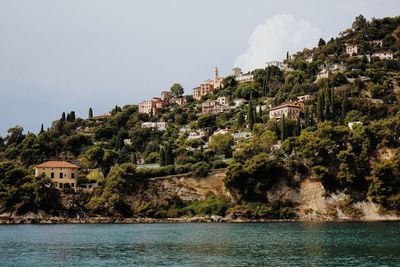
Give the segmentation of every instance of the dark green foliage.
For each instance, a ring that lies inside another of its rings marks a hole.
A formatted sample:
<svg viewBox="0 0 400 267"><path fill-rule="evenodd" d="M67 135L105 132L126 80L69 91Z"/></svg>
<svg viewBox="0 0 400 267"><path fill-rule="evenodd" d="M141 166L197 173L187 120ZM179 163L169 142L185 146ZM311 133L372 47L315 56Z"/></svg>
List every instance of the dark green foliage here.
<svg viewBox="0 0 400 267"><path fill-rule="evenodd" d="M250 101L249 101L247 117L248 126L250 130L253 130L254 124L255 123L254 112L252 101L252 94L250 97Z"/></svg>
<svg viewBox="0 0 400 267"><path fill-rule="evenodd" d="M206 177L208 174L210 169L210 165L207 163L203 162L199 162L195 164L192 167L193 176L196 177Z"/></svg>

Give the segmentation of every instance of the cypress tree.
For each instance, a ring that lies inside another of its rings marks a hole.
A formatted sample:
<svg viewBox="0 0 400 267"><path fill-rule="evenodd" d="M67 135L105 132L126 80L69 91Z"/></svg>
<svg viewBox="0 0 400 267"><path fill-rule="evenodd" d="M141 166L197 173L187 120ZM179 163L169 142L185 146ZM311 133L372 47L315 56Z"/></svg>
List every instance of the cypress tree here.
<svg viewBox="0 0 400 267"><path fill-rule="evenodd" d="M248 119L247 117L248 122L248 126L250 130L253 130L254 122L254 112L252 104L252 95L251 93L250 98L248 109Z"/></svg>
<svg viewBox="0 0 400 267"><path fill-rule="evenodd" d="M300 117L297 118L296 128L295 126L296 130L296 135L294 136L299 136L301 133L301 124Z"/></svg>
<svg viewBox="0 0 400 267"><path fill-rule="evenodd" d="M44 131L44 127L42 123L41 126L40 133L43 133Z"/></svg>
<svg viewBox="0 0 400 267"><path fill-rule="evenodd" d="M306 106L304 109L304 123L305 127L309 127L310 126L309 121L309 116L308 109Z"/></svg>
<svg viewBox="0 0 400 267"><path fill-rule="evenodd" d="M137 160L136 153L132 153L134 154L131 154L131 163L136 165L137 164Z"/></svg>
<svg viewBox="0 0 400 267"><path fill-rule="evenodd" d="M316 113L318 120L322 121L323 119L323 99L322 92L320 92L320 94L318 96L317 104L317 108Z"/></svg>
<svg viewBox="0 0 400 267"><path fill-rule="evenodd" d="M242 111L241 110L238 114L238 116L237 123L239 128L241 128L245 122L245 119Z"/></svg>
<svg viewBox="0 0 400 267"><path fill-rule="evenodd" d="M174 163L174 158L171 144L169 143L167 143L165 147L165 165L173 165Z"/></svg>
<svg viewBox="0 0 400 267"><path fill-rule="evenodd" d="M331 115L331 119L334 120L335 120L335 95L334 88L331 88L330 91L330 104L331 110L330 108Z"/></svg>
<svg viewBox="0 0 400 267"><path fill-rule="evenodd" d="M287 135L286 134L286 128L285 115L283 115L281 119L281 123L280 127L281 129L281 139L282 141L286 139Z"/></svg>
<svg viewBox="0 0 400 267"><path fill-rule="evenodd" d="M67 115L67 120L73 122L74 122L76 118L75 113L76 112L72 111Z"/></svg>
<svg viewBox="0 0 400 267"><path fill-rule="evenodd" d="M61 121L66 121L66 116L65 112L63 112L61 117Z"/></svg>
<svg viewBox="0 0 400 267"><path fill-rule="evenodd" d="M346 92L343 96L342 102L341 113L341 121L343 124L347 111L347 97Z"/></svg>
<svg viewBox="0 0 400 267"><path fill-rule="evenodd" d="M89 119L92 119L93 117L93 111L91 107L90 106L88 115Z"/></svg>
<svg viewBox="0 0 400 267"><path fill-rule="evenodd" d="M329 89L326 83L326 86L324 90L324 95L323 100L324 98L324 115L325 119L329 119L330 117L330 96Z"/></svg>
<svg viewBox="0 0 400 267"><path fill-rule="evenodd" d="M159 164L161 167L166 165L166 161L164 148L162 147L160 148L159 157Z"/></svg>

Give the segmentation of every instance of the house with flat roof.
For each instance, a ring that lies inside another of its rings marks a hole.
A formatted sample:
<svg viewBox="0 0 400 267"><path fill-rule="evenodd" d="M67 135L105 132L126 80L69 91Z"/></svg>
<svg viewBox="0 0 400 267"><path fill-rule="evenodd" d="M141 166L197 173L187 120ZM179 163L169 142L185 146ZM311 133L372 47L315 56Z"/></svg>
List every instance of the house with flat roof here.
<svg viewBox="0 0 400 267"><path fill-rule="evenodd" d="M48 161L41 164L39 164L34 167L35 171L35 177L37 177L44 174L46 177L50 178L52 183L54 184L57 189L72 188L76 190L77 185L78 175L79 166L70 163L65 161Z"/></svg>
<svg viewBox="0 0 400 267"><path fill-rule="evenodd" d="M302 109L302 107L298 105L290 104L284 104L269 109L269 117L272 118L280 119L284 116L286 118L290 120L297 120L300 116Z"/></svg>

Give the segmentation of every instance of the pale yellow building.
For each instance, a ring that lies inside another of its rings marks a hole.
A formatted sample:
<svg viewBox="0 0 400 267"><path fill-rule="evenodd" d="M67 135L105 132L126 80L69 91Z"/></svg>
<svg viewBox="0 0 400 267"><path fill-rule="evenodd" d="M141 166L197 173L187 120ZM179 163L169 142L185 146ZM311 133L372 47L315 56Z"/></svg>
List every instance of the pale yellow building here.
<svg viewBox="0 0 400 267"><path fill-rule="evenodd" d="M35 166L35 178L43 174L47 177L51 178L51 182L54 184L57 189L72 188L76 190L78 177L78 173L79 167L73 164L63 161L48 161L41 164Z"/></svg>

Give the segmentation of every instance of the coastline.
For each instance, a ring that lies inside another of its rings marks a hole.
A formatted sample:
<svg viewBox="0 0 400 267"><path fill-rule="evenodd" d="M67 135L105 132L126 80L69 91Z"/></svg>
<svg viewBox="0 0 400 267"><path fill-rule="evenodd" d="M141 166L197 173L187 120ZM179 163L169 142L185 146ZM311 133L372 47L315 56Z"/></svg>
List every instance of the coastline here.
<svg viewBox="0 0 400 267"><path fill-rule="evenodd" d="M0 225L32 224L44 224L42 225L51 224L140 224L161 223L165 224L172 223L257 223L280 222L308 222L312 223L325 222L367 222L390 221L400 221L400 217L393 217L377 219L349 218L345 219L322 217L316 217L308 218L302 217L287 219L276 219L254 218L238 217L234 218L230 216L224 217L216 215L187 217L169 218L130 217L132 218L116 217L100 216L80 218L78 217L65 217L45 216L38 214L31 213L31 214L20 216L11 216L7 217L3 216L0 217Z"/></svg>

